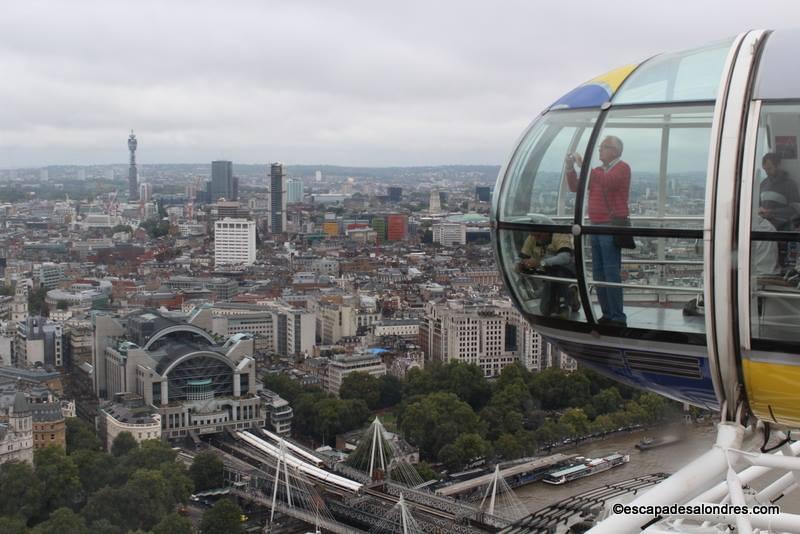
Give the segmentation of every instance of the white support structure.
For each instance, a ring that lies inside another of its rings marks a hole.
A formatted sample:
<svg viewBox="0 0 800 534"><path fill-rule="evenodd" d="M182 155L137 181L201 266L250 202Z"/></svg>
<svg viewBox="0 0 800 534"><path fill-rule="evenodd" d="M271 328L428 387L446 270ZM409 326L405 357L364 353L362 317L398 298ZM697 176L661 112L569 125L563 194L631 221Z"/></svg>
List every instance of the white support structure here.
<svg viewBox="0 0 800 534"><path fill-rule="evenodd" d="M629 506L707 505L713 507L726 504L749 507L771 505L779 498L797 488L800 482L800 442L786 443L776 452L760 453L759 427L750 432L738 423L719 423L716 442L710 450L656 486L635 498ZM800 533L800 515L784 513L760 514L730 514L710 512L706 514L664 515L660 516L612 514L589 531L593 534L617 534L647 532L653 534L684 532L707 533L720 532L734 528L737 533L750 534L757 532L787 532ZM769 476L773 479L758 493L749 486L756 479Z"/></svg>

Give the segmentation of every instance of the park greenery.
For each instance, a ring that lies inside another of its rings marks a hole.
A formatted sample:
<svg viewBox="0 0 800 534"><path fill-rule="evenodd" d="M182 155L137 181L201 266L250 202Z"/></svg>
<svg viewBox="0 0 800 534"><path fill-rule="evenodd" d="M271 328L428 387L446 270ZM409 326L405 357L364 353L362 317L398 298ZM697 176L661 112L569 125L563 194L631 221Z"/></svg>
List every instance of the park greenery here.
<svg viewBox="0 0 800 534"><path fill-rule="evenodd" d="M222 485L222 463L211 452L198 453L199 462L188 471L176 459L176 452L168 445L154 439L138 444L129 433L123 432L113 442L110 454L104 451L92 427L79 419L71 418L67 421L66 450L53 446L35 450L33 467L27 463L11 462L0 464L0 486L4 495L0 502L0 534L86 534L102 532L112 534L190 534L194 531L190 522L176 513L179 506L186 503L195 487L218 487ZM236 532L240 527L237 513L235 525L229 530L209 530L204 532ZM213 513L210 521L218 521Z"/></svg>
<svg viewBox="0 0 800 534"><path fill-rule="evenodd" d="M265 387L274 390L289 401L294 409L293 427L296 434L319 442L332 443L336 434L362 428L375 412L390 414L401 436L419 448L422 460L454 470L461 469L480 459L514 459L533 455L587 438L639 425L651 425L680 416L680 405L657 395L627 387L586 369L568 372L552 368L533 374L518 364L507 366L496 380L488 381L476 365L459 362L432 364L423 369L412 369L403 380L393 376L374 377L363 373L352 373L343 379L339 399L315 387L305 387L285 376L271 374L264 377Z"/></svg>

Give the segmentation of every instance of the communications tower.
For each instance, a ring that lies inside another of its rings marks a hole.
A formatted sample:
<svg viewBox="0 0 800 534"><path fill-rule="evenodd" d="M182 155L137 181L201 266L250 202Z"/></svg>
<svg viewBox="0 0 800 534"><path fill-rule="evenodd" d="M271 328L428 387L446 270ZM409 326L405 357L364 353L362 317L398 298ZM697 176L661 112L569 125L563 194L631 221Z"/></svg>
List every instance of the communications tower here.
<svg viewBox="0 0 800 534"><path fill-rule="evenodd" d="M130 158L128 178L129 182L129 196L128 194L129 201L136 200L139 198L138 173L136 165L135 153L138 143L133 131L132 129L128 139L128 146L130 153Z"/></svg>

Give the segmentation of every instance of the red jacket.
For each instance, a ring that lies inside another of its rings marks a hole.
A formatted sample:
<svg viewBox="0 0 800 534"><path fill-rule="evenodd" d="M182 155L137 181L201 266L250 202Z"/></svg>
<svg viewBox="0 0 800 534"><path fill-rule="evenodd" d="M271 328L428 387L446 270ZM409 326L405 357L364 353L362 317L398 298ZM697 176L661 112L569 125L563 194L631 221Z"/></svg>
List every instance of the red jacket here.
<svg viewBox="0 0 800 534"><path fill-rule="evenodd" d="M599 166L593 169L590 174L588 189L588 218L592 224L609 224L612 217L619 218L626 217L630 214L628 206L631 172L629 165L622 160L618 160L610 169L605 170L603 166ZM575 169L569 169L566 174L566 179L570 191L576 192L578 184L578 177Z"/></svg>

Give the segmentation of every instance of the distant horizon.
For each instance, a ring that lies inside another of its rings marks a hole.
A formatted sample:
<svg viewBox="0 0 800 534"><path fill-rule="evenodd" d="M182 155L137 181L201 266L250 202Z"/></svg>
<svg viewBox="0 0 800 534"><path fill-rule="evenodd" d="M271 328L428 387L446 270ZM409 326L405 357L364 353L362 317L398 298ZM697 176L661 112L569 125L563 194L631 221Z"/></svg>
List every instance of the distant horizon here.
<svg viewBox="0 0 800 534"><path fill-rule="evenodd" d="M468 168L494 168L501 167L502 163L490 164L479 164L457 163L406 165L375 165L341 164L291 163L279 162L285 167L343 168L372 169L414 169L459 167ZM79 164L57 164L35 165L15 167L0 167L0 171L27 170L39 170L47 168L72 168L95 167L129 167L129 162L123 163L101 163ZM239 163L234 160L219 159L206 162L169 162L147 163L137 163L137 168L152 166L201 166L206 165L210 166L212 161L231 161L234 166L268 166L277 162L255 163Z"/></svg>

